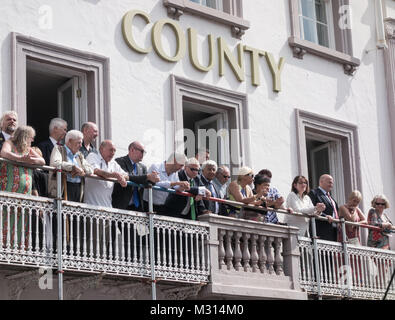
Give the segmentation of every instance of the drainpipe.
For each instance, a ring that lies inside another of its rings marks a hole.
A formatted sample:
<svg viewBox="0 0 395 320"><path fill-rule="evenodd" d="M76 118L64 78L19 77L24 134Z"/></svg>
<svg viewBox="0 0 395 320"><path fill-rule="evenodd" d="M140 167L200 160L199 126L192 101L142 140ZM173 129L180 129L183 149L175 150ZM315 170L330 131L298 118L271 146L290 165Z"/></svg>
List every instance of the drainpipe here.
<svg viewBox="0 0 395 320"><path fill-rule="evenodd" d="M388 49L387 44L385 32L383 8L384 4L383 0L375 0L375 4L376 32L376 37L377 37L376 41L376 45L378 49Z"/></svg>

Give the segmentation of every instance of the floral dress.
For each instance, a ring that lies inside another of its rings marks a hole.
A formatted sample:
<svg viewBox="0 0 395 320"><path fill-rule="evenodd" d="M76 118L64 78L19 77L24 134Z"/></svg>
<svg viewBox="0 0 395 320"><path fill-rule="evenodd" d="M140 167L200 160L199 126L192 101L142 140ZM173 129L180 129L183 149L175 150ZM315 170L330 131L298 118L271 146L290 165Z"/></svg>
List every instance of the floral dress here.
<svg viewBox="0 0 395 320"><path fill-rule="evenodd" d="M22 212L21 208L3 206L3 215L2 219L3 223L3 227L2 234L4 247L9 246L12 248L19 247L22 243L23 238L26 246L28 242L29 230L29 215ZM20 166L16 166L10 163L2 162L0 168L0 190L2 191L13 192L30 195L32 190L32 169L27 168ZM13 145L12 148L12 152L20 155L20 154ZM15 239L15 230L17 235L17 239ZM21 235L23 230L23 236Z"/></svg>
<svg viewBox="0 0 395 320"><path fill-rule="evenodd" d="M373 247L383 249L389 249L389 239L388 235L384 232L382 231L378 231L369 229L368 240L367 244L369 247ZM381 224L384 223L388 222L384 215L379 216L379 215L373 207L369 212L368 215L368 224L371 225L381 227Z"/></svg>

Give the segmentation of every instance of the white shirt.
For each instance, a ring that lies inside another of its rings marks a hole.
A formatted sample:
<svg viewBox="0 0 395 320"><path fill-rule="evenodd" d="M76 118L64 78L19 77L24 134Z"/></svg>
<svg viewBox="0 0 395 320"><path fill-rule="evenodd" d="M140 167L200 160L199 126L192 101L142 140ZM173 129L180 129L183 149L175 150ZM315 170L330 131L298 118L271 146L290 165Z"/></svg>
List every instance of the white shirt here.
<svg viewBox="0 0 395 320"><path fill-rule="evenodd" d="M168 175L165 168L165 162L163 162L159 164L152 164L148 170L148 173L152 173L154 171L158 172L159 179L161 180L154 185L166 188L170 188L172 182L179 182L178 172L174 172ZM169 193L161 191L153 190L153 204L158 205L164 205L164 204ZM145 189L144 192L143 199L148 202L148 189Z"/></svg>
<svg viewBox="0 0 395 320"><path fill-rule="evenodd" d="M106 207L112 207L112 195L114 184L113 182L101 180L86 178L85 181L85 191L84 202L90 204ZM102 157L101 154L90 153L86 159L93 169L100 169L107 172L117 172L123 174L127 174L119 165L115 160L111 160L108 164Z"/></svg>
<svg viewBox="0 0 395 320"><path fill-rule="evenodd" d="M308 195L304 195L303 198L300 198L299 195L292 191L287 197L286 202L286 207L291 208L296 212L308 214L314 213L315 208L312 202L310 197ZM308 218L303 218L298 216L294 216L287 214L284 219L287 224L291 226L299 227L299 235L304 237L308 230L309 220Z"/></svg>

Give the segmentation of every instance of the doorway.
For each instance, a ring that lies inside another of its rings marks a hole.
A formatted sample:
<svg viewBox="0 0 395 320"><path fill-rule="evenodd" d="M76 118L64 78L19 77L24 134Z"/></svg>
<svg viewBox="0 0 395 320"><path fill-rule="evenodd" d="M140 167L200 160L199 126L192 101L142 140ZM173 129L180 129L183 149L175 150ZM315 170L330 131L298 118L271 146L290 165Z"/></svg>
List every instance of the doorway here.
<svg viewBox="0 0 395 320"><path fill-rule="evenodd" d="M194 147L193 154L195 154L198 149L208 149L210 153L210 160L214 160L219 165L229 165L230 161L229 142L229 135L228 114L226 110L221 109L208 105L203 102L195 102L184 100L183 103L183 117L184 137L188 137L189 133L194 132L193 133L194 141ZM186 132L187 129L190 132Z"/></svg>
<svg viewBox="0 0 395 320"><path fill-rule="evenodd" d="M87 118L86 97L83 96L81 88L84 87L84 82L86 78L83 73L76 72L70 69L63 68L46 63L33 60L27 58L26 65L26 86L27 124L32 126L36 131L36 143L47 139L49 133L48 128L51 119L57 117L64 119L68 124L68 130L73 129L79 130L82 124Z"/></svg>

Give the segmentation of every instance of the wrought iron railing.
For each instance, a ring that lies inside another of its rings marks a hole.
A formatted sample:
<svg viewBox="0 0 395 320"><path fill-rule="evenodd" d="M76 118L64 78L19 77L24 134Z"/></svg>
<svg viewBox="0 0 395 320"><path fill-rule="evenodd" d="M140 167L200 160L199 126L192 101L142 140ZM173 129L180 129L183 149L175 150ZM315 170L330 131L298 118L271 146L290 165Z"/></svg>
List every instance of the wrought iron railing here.
<svg viewBox="0 0 395 320"><path fill-rule="evenodd" d="M63 270L100 273L147 278L151 277L154 291L156 279L194 283L208 283L213 270L232 270L244 272L248 278L248 273L288 276L295 283L294 290L302 289L312 295L369 299L382 299L395 267L395 252L349 245L346 240L341 243L319 240L313 235L313 239L299 237L296 242L296 229L257 222L246 222L240 219L208 215L200 221L186 220L151 214L94 206L61 200L59 193L57 199L29 196L16 193L0 192L0 228L1 232L0 247L0 264L49 267L59 269L59 284ZM213 198L208 199L245 208L245 204ZM316 220L326 218L292 213L302 218L309 217L314 225ZM392 283L387 298L395 299L395 289ZM333 220L344 228L348 222ZM57 170L51 167L41 167L48 170ZM56 173L60 184L60 170ZM61 285L58 298L62 298ZM87 178L99 179L96 175ZM285 210L275 210L287 214Z"/></svg>

